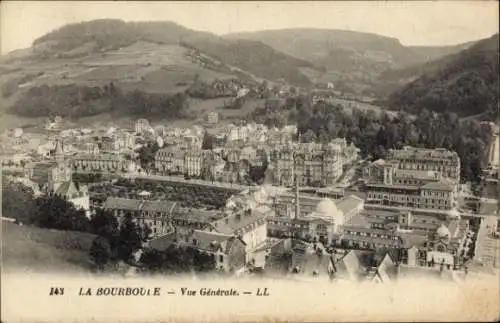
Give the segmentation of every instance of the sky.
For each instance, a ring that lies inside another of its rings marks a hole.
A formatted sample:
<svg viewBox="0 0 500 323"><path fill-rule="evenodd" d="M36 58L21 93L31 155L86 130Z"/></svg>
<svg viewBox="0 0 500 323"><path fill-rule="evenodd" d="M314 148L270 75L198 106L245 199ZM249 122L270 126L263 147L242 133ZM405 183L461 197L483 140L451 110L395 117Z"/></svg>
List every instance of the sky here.
<svg viewBox="0 0 500 323"><path fill-rule="evenodd" d="M499 27L499 4L494 0L452 1L328 1L230 2L211 1L201 2L169 2L155 1L151 2L89 1L68 2L64 1L22 1L2 0L0 6L1 54L14 50L29 47L35 39L66 24L97 19L111 18L129 21L172 21L192 29L212 32L220 35L235 32L304 27L331 29L341 29L368 32L396 38L404 45L451 45L488 37L497 32Z"/></svg>

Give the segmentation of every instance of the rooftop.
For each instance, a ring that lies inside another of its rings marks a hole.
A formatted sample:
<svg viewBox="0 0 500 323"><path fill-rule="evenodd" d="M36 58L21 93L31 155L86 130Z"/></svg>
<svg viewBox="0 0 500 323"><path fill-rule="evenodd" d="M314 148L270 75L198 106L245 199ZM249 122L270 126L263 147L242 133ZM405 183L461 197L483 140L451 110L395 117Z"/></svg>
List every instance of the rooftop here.
<svg viewBox="0 0 500 323"><path fill-rule="evenodd" d="M161 251L167 250L169 246L176 242L177 238L174 232L170 232L166 234L153 239L149 241L149 246L154 249Z"/></svg>
<svg viewBox="0 0 500 323"><path fill-rule="evenodd" d="M132 199L112 197L108 197L104 204L104 208L108 209L129 210L134 211L157 212L167 213L172 212L176 204L175 202L165 201L153 201Z"/></svg>
<svg viewBox="0 0 500 323"><path fill-rule="evenodd" d="M397 150L390 150L390 154L395 157L402 157L425 158L442 158L457 157L458 159L458 155L456 152L447 150L443 148L430 149L422 148L418 148L409 146L405 146L403 149Z"/></svg>
<svg viewBox="0 0 500 323"><path fill-rule="evenodd" d="M335 203L338 209L344 213L345 214L349 213L351 211L356 208L357 208L364 203L363 199L360 198L354 195L350 195L346 197L341 199L340 201L336 201Z"/></svg>
<svg viewBox="0 0 500 323"><path fill-rule="evenodd" d="M218 250L219 248L223 248L223 252L227 252L228 245L224 245L224 243L235 238L233 237L235 236L223 234L215 232L209 232L205 231L195 230L189 238L188 243L189 246L199 249L214 252Z"/></svg>
<svg viewBox="0 0 500 323"><path fill-rule="evenodd" d="M183 209L178 211L173 217L174 219L179 220L184 220L190 222L196 222L211 223L214 221L221 219L224 215L217 211L206 211L197 209L193 209L187 210Z"/></svg>
<svg viewBox="0 0 500 323"><path fill-rule="evenodd" d="M446 179L444 179L438 182L431 182L426 184L421 187L423 189L439 190L446 191L453 191L454 187L454 184L450 181Z"/></svg>
<svg viewBox="0 0 500 323"><path fill-rule="evenodd" d="M254 208L251 212L239 211L223 218L212 223L215 230L218 232L226 234L235 234L236 232L241 230L246 231L250 230L253 225L260 224L264 224L269 213L267 212L261 212Z"/></svg>

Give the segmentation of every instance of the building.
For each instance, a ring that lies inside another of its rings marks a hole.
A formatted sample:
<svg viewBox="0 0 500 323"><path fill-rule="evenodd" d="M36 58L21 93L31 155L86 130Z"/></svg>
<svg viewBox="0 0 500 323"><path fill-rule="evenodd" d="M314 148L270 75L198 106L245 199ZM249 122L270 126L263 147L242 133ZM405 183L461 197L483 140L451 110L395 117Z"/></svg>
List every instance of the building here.
<svg viewBox="0 0 500 323"><path fill-rule="evenodd" d="M472 238L469 232L469 225L467 220L459 219L453 219L446 224L442 223L434 233L430 235L426 247L427 247L426 258L428 265L445 265L449 268L457 265L461 265L465 255L472 246Z"/></svg>
<svg viewBox="0 0 500 323"><path fill-rule="evenodd" d="M147 119L138 119L135 124L135 133L137 134L141 134L145 132L150 131L151 127Z"/></svg>
<svg viewBox="0 0 500 323"><path fill-rule="evenodd" d="M342 234L344 225L348 221L353 217L358 215L363 209L363 200L354 196L350 196L335 203L331 199L325 198L310 197L300 196L298 181L296 181L295 194L294 198L290 200L291 195L280 195L275 198L273 202L273 206L275 210L275 216L268 218L268 225L269 235L282 238L289 237L307 241L319 241L325 245L329 245L338 239L338 236ZM295 210L291 210L294 205Z"/></svg>
<svg viewBox="0 0 500 323"><path fill-rule="evenodd" d="M334 261L331 276L333 280L362 281L367 281L375 283L386 283L397 278L398 274L398 268L397 261L393 259L390 253L384 250L376 251L365 251L351 250L338 260Z"/></svg>
<svg viewBox="0 0 500 323"><path fill-rule="evenodd" d="M85 142L83 146L83 150L85 154L92 155L100 154L99 153L100 151L98 143L94 142Z"/></svg>
<svg viewBox="0 0 500 323"><path fill-rule="evenodd" d="M89 218L90 214L90 201L88 187L84 185L79 184L71 180L59 184L54 191L54 195L56 195L70 202L74 205L76 209L82 209Z"/></svg>
<svg viewBox="0 0 500 323"><path fill-rule="evenodd" d="M216 232L211 232L195 230L189 238L187 245L202 252L214 256L215 268L224 271L234 273L240 273L244 270L246 262L245 242L239 237L228 234L223 234Z"/></svg>
<svg viewBox="0 0 500 323"><path fill-rule="evenodd" d="M299 275L303 277L314 277L319 278L330 277L333 272L335 259L333 255L327 253L322 250L312 248L310 245L298 242L293 246L292 251L291 271L295 275Z"/></svg>
<svg viewBox="0 0 500 323"><path fill-rule="evenodd" d="M184 170L184 174L190 177L200 177L202 173L203 167L204 157L201 149L193 149L187 151L184 155L184 164L183 168Z"/></svg>
<svg viewBox="0 0 500 323"><path fill-rule="evenodd" d="M211 124L217 124L219 120L219 116L217 112L209 112L207 116L207 122Z"/></svg>
<svg viewBox="0 0 500 323"><path fill-rule="evenodd" d="M332 185L342 176L343 166L342 151L340 146L332 143L326 145L311 143L299 143L275 149L271 152L271 163L273 171L273 181L275 185L286 186L292 186L295 180L296 172L301 174L300 179L302 186L325 186Z"/></svg>
<svg viewBox="0 0 500 323"><path fill-rule="evenodd" d="M177 207L177 203L164 201L155 201L131 199L111 197L108 197L104 204L104 209L112 211L115 216L121 221L124 216L128 215L132 216L136 223L142 227L148 226L151 230L152 237L157 237L163 235L172 231L171 220Z"/></svg>
<svg viewBox="0 0 500 323"><path fill-rule="evenodd" d="M112 135L102 136L100 139L100 150L104 152L120 152L126 150L133 150L135 147L135 137L131 134L127 132L121 133L113 133Z"/></svg>
<svg viewBox="0 0 500 323"><path fill-rule="evenodd" d="M57 166L55 161L43 161L41 162L35 162L25 165L24 170L24 176L31 181L37 184L40 189L45 189L47 185L53 168Z"/></svg>
<svg viewBox="0 0 500 323"><path fill-rule="evenodd" d="M383 248L399 248L401 244L400 238L396 230L384 229L380 229L375 227L368 221L364 215L360 214L350 219L343 227L343 231L338 234L333 242L335 246L347 249L376 250Z"/></svg>
<svg viewBox="0 0 500 323"><path fill-rule="evenodd" d="M238 126L230 125L227 130L226 137L228 142L237 141L246 142L249 136L249 130L247 126Z"/></svg>
<svg viewBox="0 0 500 323"><path fill-rule="evenodd" d="M76 209L80 209L84 210L86 215L90 217L90 204L89 191L87 186L77 183L72 180L72 172L70 167L66 161L63 152L62 144L59 140L56 142L55 157L56 163L49 174L47 185L47 191L52 193L72 203Z"/></svg>
<svg viewBox="0 0 500 323"><path fill-rule="evenodd" d="M158 150L155 156L155 166L156 170L163 174L184 174L185 158L186 151L181 149L177 146L171 146Z"/></svg>
<svg viewBox="0 0 500 323"><path fill-rule="evenodd" d="M443 178L449 179L458 183L460 180L460 159L457 153L442 148L430 149L418 148L407 146L399 150L390 150L388 156L388 160L398 161L397 169L406 170L415 170L439 172Z"/></svg>
<svg viewBox="0 0 500 323"><path fill-rule="evenodd" d="M253 252L265 242L267 237L267 217L271 215L272 211L270 209L262 208L247 208L243 209L239 209L212 223L212 231L223 234L232 235L239 237L245 242L245 247L247 262L251 262L253 258Z"/></svg>
<svg viewBox="0 0 500 323"><path fill-rule="evenodd" d="M120 155L107 153L100 153L98 154L79 154L72 156L70 161L71 165L73 171L77 172L90 173L119 173L128 172L134 165L132 161L127 159Z"/></svg>
<svg viewBox="0 0 500 323"><path fill-rule="evenodd" d="M195 149L200 150L202 147L202 139L199 137L195 135L185 135L184 137L183 135L182 147L188 150Z"/></svg>
<svg viewBox="0 0 500 323"><path fill-rule="evenodd" d="M430 170L413 170L400 168L400 162L395 160L389 161L379 160L374 162L364 170L365 186L367 194L366 204L373 204L390 207L395 207L417 209L422 209L430 211L436 210L444 212L456 209L458 205L458 182L443 177L442 171Z"/></svg>
<svg viewBox="0 0 500 323"><path fill-rule="evenodd" d="M208 231L212 230L212 223L217 220L223 217L223 214L219 212L199 210L200 209L192 209L186 210L180 209L175 212L172 216L170 220L171 225L175 233L179 240L184 240L188 238L191 233L195 230L201 230Z"/></svg>

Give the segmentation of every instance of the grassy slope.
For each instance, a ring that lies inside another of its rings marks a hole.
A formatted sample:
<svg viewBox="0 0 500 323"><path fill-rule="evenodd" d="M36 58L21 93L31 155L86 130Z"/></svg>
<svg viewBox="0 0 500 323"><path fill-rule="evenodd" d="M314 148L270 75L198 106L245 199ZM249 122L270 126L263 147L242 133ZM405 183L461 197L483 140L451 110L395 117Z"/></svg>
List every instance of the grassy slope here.
<svg viewBox="0 0 500 323"><path fill-rule="evenodd" d="M20 268L31 271L42 272L62 271L65 272L79 272L88 270L90 265L88 254L92 242L95 236L91 234L77 232L61 231L45 229L28 226L21 226L5 221L1 221L2 237L2 267L7 270L12 269L16 270Z"/></svg>

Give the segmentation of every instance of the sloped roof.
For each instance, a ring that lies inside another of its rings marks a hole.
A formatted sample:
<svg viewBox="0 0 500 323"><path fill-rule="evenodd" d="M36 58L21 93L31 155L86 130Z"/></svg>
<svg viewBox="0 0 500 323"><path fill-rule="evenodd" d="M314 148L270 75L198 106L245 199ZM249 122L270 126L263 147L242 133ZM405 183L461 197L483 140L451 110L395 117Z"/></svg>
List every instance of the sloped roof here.
<svg viewBox="0 0 500 323"><path fill-rule="evenodd" d="M230 247L227 243L231 240L236 238L232 235L223 234L215 232L211 232L198 230L195 230L190 236L188 240L188 245L195 248L202 250L214 252L221 248L223 252L227 252L229 247ZM245 242L241 241L243 244Z"/></svg>
<svg viewBox="0 0 500 323"><path fill-rule="evenodd" d="M363 215L356 215L352 217L348 223L349 225L354 227L369 228L371 227L370 221Z"/></svg>
<svg viewBox="0 0 500 323"><path fill-rule="evenodd" d="M360 263L358 258L355 252L351 250L335 264L337 275L345 276L350 279L358 279L360 272Z"/></svg>
<svg viewBox="0 0 500 323"><path fill-rule="evenodd" d="M143 211L158 212L162 212L167 213L172 211L175 207L177 205L176 202L160 201L147 201L146 199L142 205L141 210Z"/></svg>
<svg viewBox="0 0 500 323"><path fill-rule="evenodd" d="M175 243L177 237L176 236L174 232L170 232L166 234L153 239L148 242L150 247L154 249L159 251L163 251L167 249L174 243Z"/></svg>
<svg viewBox="0 0 500 323"><path fill-rule="evenodd" d="M139 200L123 198L112 197L108 197L104 205L105 210L106 209L113 209L128 210L132 210L139 211L141 207L143 201Z"/></svg>
<svg viewBox="0 0 500 323"><path fill-rule="evenodd" d="M453 191L453 184L451 181L444 179L438 182L431 182L424 185L421 187L424 189L440 190L445 191Z"/></svg>
<svg viewBox="0 0 500 323"><path fill-rule="evenodd" d="M196 209L191 210L180 210L172 217L177 220L184 220L190 222L202 222L208 224L219 219L223 217L222 213L214 211L208 211Z"/></svg>
<svg viewBox="0 0 500 323"><path fill-rule="evenodd" d="M300 266L300 273L308 274L312 274L315 272L318 274L328 274L328 267L332 260L331 255L325 254L319 255L314 253L312 254L306 254L301 257L299 262L295 263L295 266Z"/></svg>
<svg viewBox="0 0 500 323"><path fill-rule="evenodd" d="M77 194L84 191L79 185L72 181L67 181L60 184L55 193L56 195L63 196L69 196Z"/></svg>
<svg viewBox="0 0 500 323"><path fill-rule="evenodd" d="M426 241L427 241L427 237L428 236L409 233L400 233L400 236L402 240L403 244L403 248L410 248L414 246L418 247L420 246L424 246Z"/></svg>
<svg viewBox="0 0 500 323"><path fill-rule="evenodd" d="M245 214L245 212L240 212L234 213L219 220L213 222L214 229L218 232L226 234L234 234L240 230L247 231L251 229L250 227L254 225L254 224L258 225L262 224L266 221L267 213L261 212L254 208L250 214Z"/></svg>

